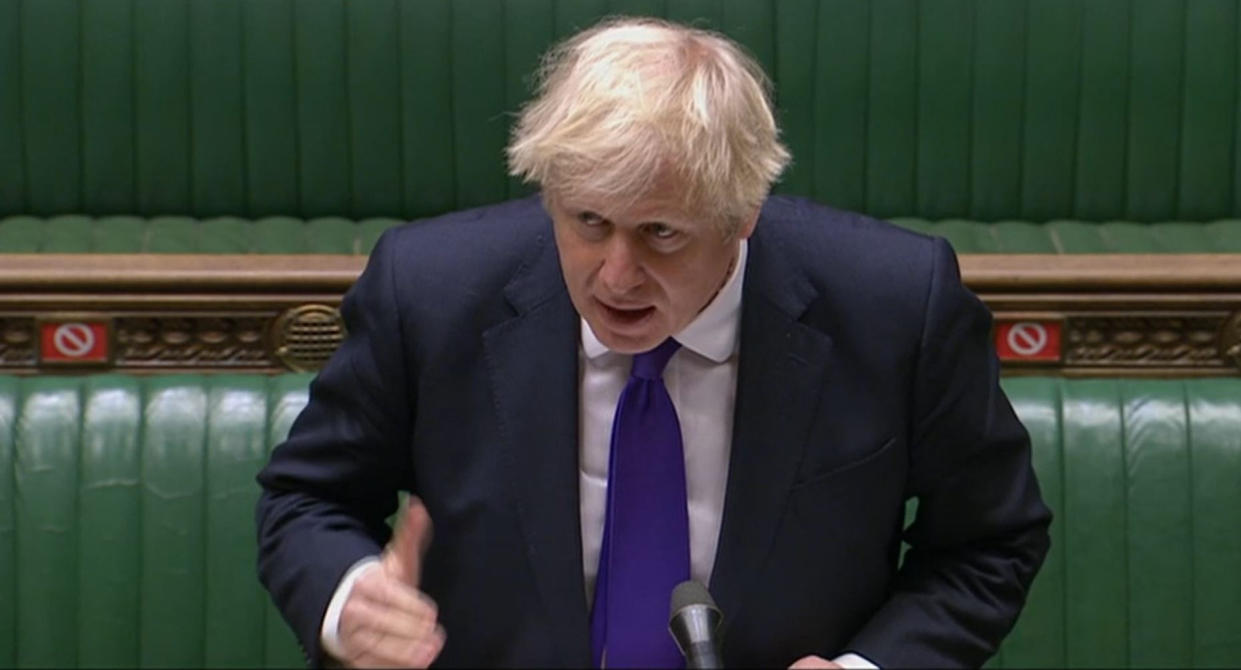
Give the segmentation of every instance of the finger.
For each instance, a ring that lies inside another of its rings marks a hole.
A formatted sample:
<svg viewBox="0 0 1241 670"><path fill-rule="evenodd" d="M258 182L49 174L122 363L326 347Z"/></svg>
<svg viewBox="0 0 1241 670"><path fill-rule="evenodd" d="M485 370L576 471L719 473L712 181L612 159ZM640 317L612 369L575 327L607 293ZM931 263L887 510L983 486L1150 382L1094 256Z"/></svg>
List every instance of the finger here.
<svg viewBox="0 0 1241 670"><path fill-rule="evenodd" d="M358 650L362 648L351 643L355 639L364 640L367 635L377 634L399 639L420 640L432 637L438 624L435 619L390 609L365 601L356 601L350 600L342 610L339 630L340 638L347 648Z"/></svg>
<svg viewBox="0 0 1241 670"><path fill-rule="evenodd" d="M353 667L403 667L424 668L429 666L438 656L442 650L445 639L442 628L437 626L430 637L419 640L407 640L379 634L372 631L360 636L357 642L362 651L349 657L348 662Z"/></svg>
<svg viewBox="0 0 1241 670"><path fill-rule="evenodd" d="M382 559L386 570L409 586L416 588L419 584L422 565L422 558L430 542L432 526L430 517L423 502L415 496L411 496L403 517L399 520L392 539L385 549Z"/></svg>
<svg viewBox="0 0 1241 670"><path fill-rule="evenodd" d="M790 670L814 669L831 668L840 668L841 666L833 661L825 659L816 655L810 655L801 658L789 666Z"/></svg>
<svg viewBox="0 0 1241 670"><path fill-rule="evenodd" d="M370 602L378 606L409 613L419 617L434 619L438 616L436 603L427 595L406 585L402 581L387 575L384 570L377 570L364 575L356 582L347 604L356 598Z"/></svg>
<svg viewBox="0 0 1241 670"><path fill-rule="evenodd" d="M442 639L434 634L422 639L410 639L384 635L371 629L354 635L345 649L347 658L351 665L366 667L380 666L389 667L424 667L434 660L442 647Z"/></svg>
<svg viewBox="0 0 1241 670"><path fill-rule="evenodd" d="M426 642L424 642L423 651L425 655L425 665L430 665L440 654L446 641L446 636L445 629L441 626L437 625L434 630L431 638Z"/></svg>

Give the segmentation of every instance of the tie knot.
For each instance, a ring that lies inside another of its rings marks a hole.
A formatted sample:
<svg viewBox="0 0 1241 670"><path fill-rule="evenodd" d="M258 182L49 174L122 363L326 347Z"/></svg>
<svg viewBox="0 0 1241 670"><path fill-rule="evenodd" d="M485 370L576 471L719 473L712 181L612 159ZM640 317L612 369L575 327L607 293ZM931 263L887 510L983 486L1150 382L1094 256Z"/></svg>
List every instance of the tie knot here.
<svg viewBox="0 0 1241 670"><path fill-rule="evenodd" d="M662 377L663 371L671 357L681 345L674 338L669 338L652 350L634 355L631 376L644 379L658 379Z"/></svg>

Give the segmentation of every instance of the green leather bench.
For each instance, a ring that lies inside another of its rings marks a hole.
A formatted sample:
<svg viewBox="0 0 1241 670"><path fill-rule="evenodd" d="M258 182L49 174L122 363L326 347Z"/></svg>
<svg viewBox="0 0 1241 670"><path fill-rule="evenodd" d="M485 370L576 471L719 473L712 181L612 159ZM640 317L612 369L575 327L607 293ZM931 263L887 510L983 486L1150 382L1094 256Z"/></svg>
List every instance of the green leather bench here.
<svg viewBox="0 0 1241 670"><path fill-rule="evenodd" d="M778 189L882 217L917 217L944 231L999 222L1056 223L1045 233L1020 223L957 236L1000 251L1237 251L1241 202L1237 0L1040 0L1036 2L876 0L390 0L382 2L271 0L91 0L0 2L0 218L32 216L49 229L44 243L0 238L0 248L102 250L133 247L104 233L89 242L57 228L79 229L59 215L86 214L126 238L143 224L101 217L189 216L216 226L213 217L321 217L410 219L522 195L528 189L506 176L501 155L512 113L528 95L529 76L541 51L555 40L612 13L655 14L722 30L746 44L775 80L779 117L796 161ZM319 229L288 237L286 252L312 248ZM186 247L159 237L138 247L161 252ZM194 249L234 249L236 245L203 242ZM1096 235L1084 229L1114 221ZM1216 221L1206 233L1191 225Z"/></svg>
<svg viewBox="0 0 1241 670"><path fill-rule="evenodd" d="M0 666L293 667L302 663L296 644L255 580L253 507L258 491L252 477L305 402L308 376L103 376L0 378ZM1047 501L1055 511L1053 547L1018 624L991 667L1234 667L1241 664L1241 452L1241 380L1073 380L1021 377L1003 383L1034 441L1034 458Z"/></svg>
<svg viewBox="0 0 1241 670"><path fill-rule="evenodd" d="M353 0L42 0L0 3L0 252L366 253L382 229L404 220L523 195L529 190L505 175L501 158L510 114L527 95L527 75L549 43L610 13L658 14L723 30L748 45L775 80L779 115L796 161L778 188L947 237L961 253L1241 252L1240 6L1235 0L1039 0L1035 2L876 0ZM306 376L134 376L0 378L0 666L296 666L302 656L255 581L251 477L305 399ZM1241 666L1241 539L1241 379L1105 381L1021 377L1004 381L1035 440L1037 465L1056 518L1052 553L1020 622L993 666Z"/></svg>
<svg viewBox="0 0 1241 670"><path fill-rule="evenodd" d="M43 219L27 216L0 218L0 250L11 253L169 253L284 254L295 253L368 254L382 230L402 222L394 218L371 218L356 222L338 217L321 217L309 220L270 216L255 221L223 216L206 219L167 216L145 219L127 216L91 218L75 214ZM959 253L1090 253L1148 254L1153 253L1241 253L1241 220L1224 220L1207 223L1187 222L1163 222L1159 223L1051 221L1044 224L1016 221L985 223L955 219L932 221L898 216L891 221L909 229L946 238Z"/></svg>
<svg viewBox="0 0 1241 670"><path fill-rule="evenodd" d="M268 377L253 375L174 376L0 377L0 667L297 667L305 665L292 635L257 582L253 515L258 489L253 478L306 401L309 374Z"/></svg>

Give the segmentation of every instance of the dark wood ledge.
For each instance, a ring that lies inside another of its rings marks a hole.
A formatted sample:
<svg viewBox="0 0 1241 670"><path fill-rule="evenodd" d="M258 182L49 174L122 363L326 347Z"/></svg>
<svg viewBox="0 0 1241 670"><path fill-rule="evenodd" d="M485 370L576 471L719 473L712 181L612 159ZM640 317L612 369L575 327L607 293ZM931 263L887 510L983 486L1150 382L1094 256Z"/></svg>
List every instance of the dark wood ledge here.
<svg viewBox="0 0 1241 670"><path fill-rule="evenodd" d="M178 293L189 287L200 289L294 290L347 289L365 266L366 257L355 255L307 254L273 255L177 254L0 254L0 290L63 290L85 289L108 292L136 289ZM994 291L1051 292L1097 290L1128 292L1153 290L1159 293L1192 289L1233 292L1241 291L1241 257L1230 254L1093 254L1069 255L1023 254L967 254L959 257L963 280L976 292Z"/></svg>
<svg viewBox="0 0 1241 670"><path fill-rule="evenodd" d="M1060 255L1032 254L972 254L959 257L963 280L976 292L1117 292L1121 293L1152 292L1160 294L1194 291L1241 293L1241 256L1230 254L1120 254Z"/></svg>
<svg viewBox="0 0 1241 670"><path fill-rule="evenodd" d="M96 370L136 372L314 370L344 337L338 310L341 297L365 266L366 257L349 255L212 255L0 254L0 374ZM962 280L989 306L995 318L995 341L1008 374L1049 374L1109 376L1212 376L1241 374L1241 255L961 255Z"/></svg>
<svg viewBox="0 0 1241 670"><path fill-rule="evenodd" d="M296 293L302 291L344 291L354 282L365 265L365 256L320 254L280 255L83 254L0 254L0 291L78 291L108 293L137 290L164 293L177 293L203 291L229 291Z"/></svg>

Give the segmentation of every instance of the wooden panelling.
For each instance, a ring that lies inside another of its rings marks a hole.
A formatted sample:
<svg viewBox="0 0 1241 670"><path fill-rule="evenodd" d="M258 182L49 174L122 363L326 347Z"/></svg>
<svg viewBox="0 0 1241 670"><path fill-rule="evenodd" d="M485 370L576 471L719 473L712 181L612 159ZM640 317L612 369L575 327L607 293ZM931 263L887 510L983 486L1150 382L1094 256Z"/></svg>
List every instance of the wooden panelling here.
<svg viewBox="0 0 1241 670"><path fill-rule="evenodd" d="M362 270L366 257L355 255L96 255L0 254L0 371L24 373L110 369L129 372L315 370L345 334L337 309L344 293ZM959 257L964 282L989 306L995 318L995 339L1006 374L1059 373L1069 376L1216 376L1241 374L1241 260L1235 255L966 255Z"/></svg>

